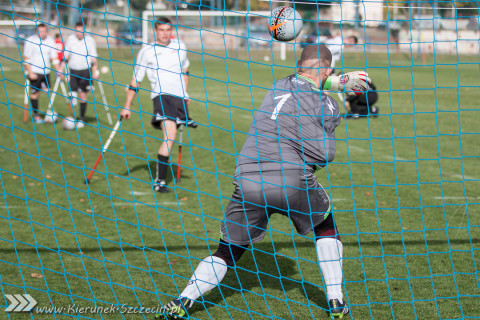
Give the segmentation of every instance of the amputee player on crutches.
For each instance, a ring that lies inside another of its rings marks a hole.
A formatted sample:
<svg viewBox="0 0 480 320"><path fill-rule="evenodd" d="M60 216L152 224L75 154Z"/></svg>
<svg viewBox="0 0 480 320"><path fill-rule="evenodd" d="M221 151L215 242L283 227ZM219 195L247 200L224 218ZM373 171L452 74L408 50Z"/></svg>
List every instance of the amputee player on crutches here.
<svg viewBox="0 0 480 320"><path fill-rule="evenodd" d="M96 43L93 37L86 32L84 22L80 21L75 24L75 34L70 35L67 39L64 53L70 77L69 81L72 94L72 100L77 99L77 93L80 106L79 114L76 114L77 128L82 128L84 124L87 107L87 93L92 90L92 86L91 79L98 79L97 64L97 50Z"/></svg>
<svg viewBox="0 0 480 320"><path fill-rule="evenodd" d="M32 110L32 117L35 123L40 124L45 122L38 112L38 99L41 91L48 91L50 88L50 73L52 65L60 72L60 63L58 59L57 52L53 38L48 35L47 25L40 23L37 26L37 34L31 36L26 39L24 49L24 66L27 73L31 88L30 99L30 103Z"/></svg>
<svg viewBox="0 0 480 320"><path fill-rule="evenodd" d="M64 47L63 42L59 33L55 34L55 44L57 52L57 56L59 61L59 65L58 69L61 72L57 72L57 78L54 86L53 91L50 96L49 106L46 113L45 122L54 123L57 115L53 107L55 99L59 86L60 86L71 116L74 116L73 110L70 102L70 98L64 82L64 74L63 74L65 66L64 55Z"/></svg>
<svg viewBox="0 0 480 320"><path fill-rule="evenodd" d="M189 61L187 57L187 50L185 45L181 40L171 39L173 31L172 22L167 18L160 18L154 24L155 42L144 46L139 52L136 62L133 77L128 87L127 98L123 109L120 114L123 119L129 119L131 115L130 106L138 90L139 83L147 76L152 88L151 97L153 101L154 115L152 121L152 126L163 131L163 141L157 155L156 175L153 187L155 191L163 193L170 192L165 182L169 166L169 158L177 133L177 125L186 125L194 128L198 125L188 116L187 104L190 100L187 91Z"/></svg>

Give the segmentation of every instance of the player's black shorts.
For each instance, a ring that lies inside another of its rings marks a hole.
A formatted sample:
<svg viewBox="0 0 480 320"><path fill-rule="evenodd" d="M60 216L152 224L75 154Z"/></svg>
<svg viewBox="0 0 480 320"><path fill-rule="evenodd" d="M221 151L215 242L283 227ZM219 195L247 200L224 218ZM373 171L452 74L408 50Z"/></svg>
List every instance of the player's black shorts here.
<svg viewBox="0 0 480 320"><path fill-rule="evenodd" d="M155 128L160 129L160 125L162 121L167 120L176 121L177 124L181 124L186 122L188 118L188 114L187 105L185 99L176 96L168 95L159 95L153 99L154 109L154 115L152 119L152 124Z"/></svg>
<svg viewBox="0 0 480 320"><path fill-rule="evenodd" d="M49 89L49 82L50 84L49 74L37 74L37 79L35 80L30 80L31 92L34 93L45 90L45 89Z"/></svg>
<svg viewBox="0 0 480 320"><path fill-rule="evenodd" d="M70 77L69 82L71 90L71 91L80 92L88 92L92 91L91 78L91 73L89 69L79 70L71 70L70 68Z"/></svg>
<svg viewBox="0 0 480 320"><path fill-rule="evenodd" d="M221 228L222 239L227 242L239 245L245 245L257 242L263 239L267 230L269 218L274 213L279 213L290 218L298 233L302 235L308 234L311 230L324 221L330 211L330 200L324 189L317 181L313 173L297 170L270 171L259 173L247 173L239 174L237 169L237 177L234 181L236 187L225 214L225 219L222 223Z"/></svg>

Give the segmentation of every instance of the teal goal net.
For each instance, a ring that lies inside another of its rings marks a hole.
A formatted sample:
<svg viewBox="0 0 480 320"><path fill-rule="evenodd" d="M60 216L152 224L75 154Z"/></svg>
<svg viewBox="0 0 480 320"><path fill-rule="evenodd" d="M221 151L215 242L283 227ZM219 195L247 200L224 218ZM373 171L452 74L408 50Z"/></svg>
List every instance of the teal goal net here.
<svg viewBox="0 0 480 320"><path fill-rule="evenodd" d="M335 130L336 158L314 174L330 199L330 209L343 245L341 288L349 312L342 319L480 319L480 161L480 75L479 1L349 1L139 0L69 1L19 0L0 3L0 319L168 319L162 307L180 296L200 263L218 250L221 236L220 229L235 187L232 183L239 156L256 113L274 82L296 73L303 48L313 44L326 44L336 60L332 76L357 71L367 72L373 83L363 96L349 96L348 92L331 90L326 92L338 105L340 123ZM327 276L318 260L315 233L299 234L288 213L269 215L264 239L249 246L239 261L229 266L222 281L218 271L210 277L212 290L197 297L183 319L331 319L332 307L327 296ZM303 29L292 42L274 41L267 25L274 9L283 5L295 8L303 20ZM129 119L119 120L126 114L126 100L131 99ZM275 99L279 111L285 101Z"/></svg>

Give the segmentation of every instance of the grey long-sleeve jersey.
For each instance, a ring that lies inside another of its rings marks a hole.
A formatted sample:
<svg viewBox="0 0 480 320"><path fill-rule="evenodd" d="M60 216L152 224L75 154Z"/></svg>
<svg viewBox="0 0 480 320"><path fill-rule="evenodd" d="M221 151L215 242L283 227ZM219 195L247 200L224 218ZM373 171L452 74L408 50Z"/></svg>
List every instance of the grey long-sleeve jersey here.
<svg viewBox="0 0 480 320"><path fill-rule="evenodd" d="M323 167L329 162L333 160L336 152L335 129L340 123L341 119L337 102L319 89L313 81L300 75L292 75L275 82L266 95L262 104L256 112L244 145L237 160L238 168L243 172L253 172L292 169L305 169L309 170L315 165Z"/></svg>

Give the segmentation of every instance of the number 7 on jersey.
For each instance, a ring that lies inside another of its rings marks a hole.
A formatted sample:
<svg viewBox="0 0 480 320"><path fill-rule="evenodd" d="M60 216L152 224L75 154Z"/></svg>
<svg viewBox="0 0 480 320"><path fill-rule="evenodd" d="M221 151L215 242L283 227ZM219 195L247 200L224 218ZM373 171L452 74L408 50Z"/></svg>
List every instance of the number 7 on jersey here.
<svg viewBox="0 0 480 320"><path fill-rule="evenodd" d="M290 93L286 94L274 97L274 100L281 99L275 107L271 116L271 119L276 120L279 113L284 104L287 100L287 99L293 94Z"/></svg>

